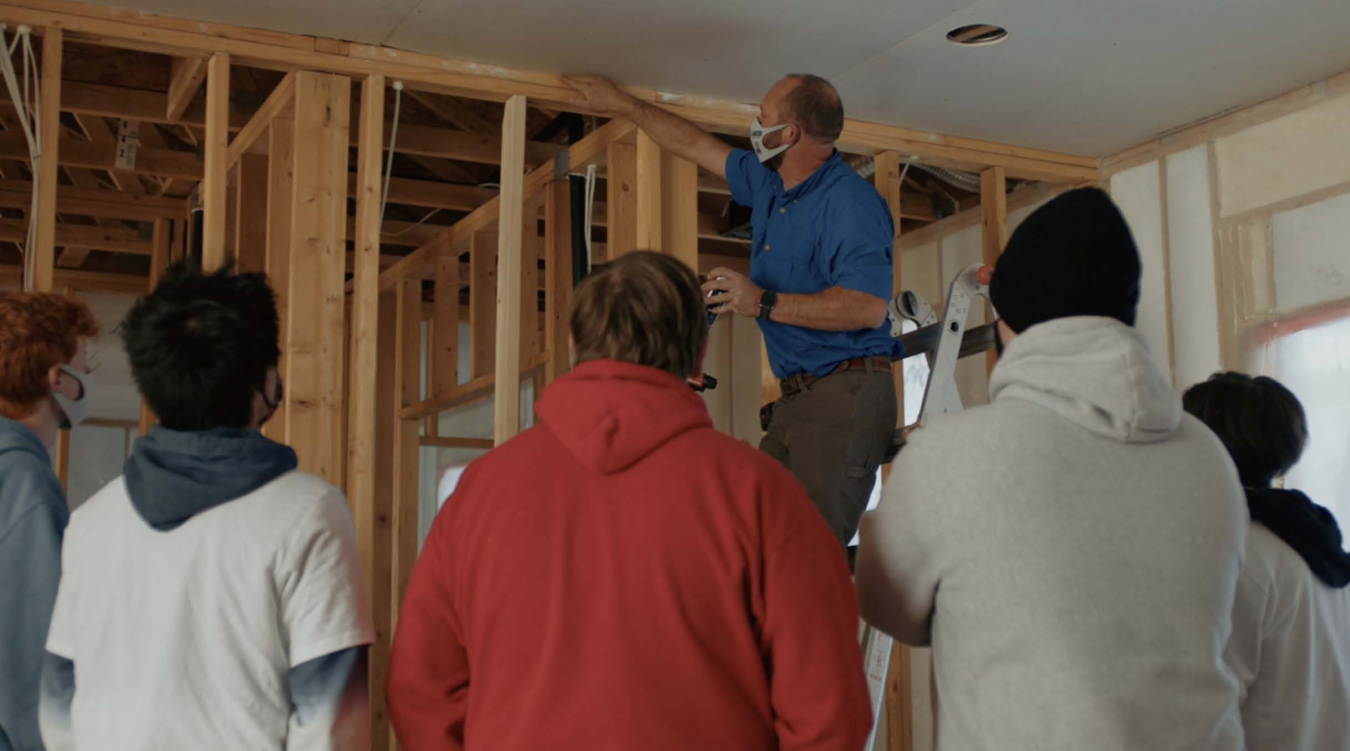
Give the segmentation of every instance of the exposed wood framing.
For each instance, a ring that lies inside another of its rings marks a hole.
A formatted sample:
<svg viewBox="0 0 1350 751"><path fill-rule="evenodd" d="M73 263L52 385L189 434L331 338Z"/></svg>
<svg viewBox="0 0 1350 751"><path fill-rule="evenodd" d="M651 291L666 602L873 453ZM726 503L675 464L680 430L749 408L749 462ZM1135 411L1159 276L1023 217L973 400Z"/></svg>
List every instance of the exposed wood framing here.
<svg viewBox="0 0 1350 751"><path fill-rule="evenodd" d="M570 362L569 341L570 337L569 318L572 301L573 279L572 236L569 180L565 177L552 182L546 190L545 201L545 323L545 353L549 357L544 379L548 384L568 371Z"/></svg>
<svg viewBox="0 0 1350 751"><path fill-rule="evenodd" d="M369 516L363 514L355 516L358 540L367 576L372 617L376 632L376 639L369 652L370 677L371 751L388 751L391 737L385 694L388 660L394 618L392 548L392 519L394 506L395 440L399 422L399 406L396 386L398 351L398 301L396 291L379 295L376 377L376 423L374 437L376 481Z"/></svg>
<svg viewBox="0 0 1350 751"><path fill-rule="evenodd" d="M170 123L178 122L207 77L207 65L205 59L195 58L174 58L171 65L171 77L165 110L165 119Z"/></svg>
<svg viewBox="0 0 1350 751"><path fill-rule="evenodd" d="M518 333L520 357L522 362L541 352L540 344L541 340L539 301L540 275L539 264L541 240L538 233L537 211L526 211L521 233L521 273L519 279L519 311Z"/></svg>
<svg viewBox="0 0 1350 751"><path fill-rule="evenodd" d="M514 95L505 105L502 129L502 158L499 220L494 412L494 441L500 445L516 435L520 429L520 375L521 299L522 237L524 209L524 151L526 119L526 98Z"/></svg>
<svg viewBox="0 0 1350 751"><path fill-rule="evenodd" d="M205 161L200 195L203 209L202 268L209 270L218 268L226 263L227 181L228 162L227 157L230 63L229 53L219 52L211 56L208 63L206 136L204 145Z"/></svg>
<svg viewBox="0 0 1350 751"><path fill-rule="evenodd" d="M202 178L204 165L191 153L159 149L143 148L138 150L136 162L131 171L138 174L160 177L178 177L195 180ZM101 143L66 137L60 139L60 164L71 167L110 171L115 168L117 147L115 142ZM27 159L28 155L26 143L21 133L0 133L0 158Z"/></svg>
<svg viewBox="0 0 1350 751"><path fill-rule="evenodd" d="M158 283L161 276L168 268L170 261L170 248L172 240L172 226L170 221L166 219L160 219L155 222L153 232L153 249L151 259L149 285L152 290ZM142 398L138 424L139 434L143 436L147 433L156 420L154 413Z"/></svg>
<svg viewBox="0 0 1350 751"><path fill-rule="evenodd" d="M952 216L947 217L915 231L905 233L900 240L899 250L903 252L926 245L951 234L970 227L983 224L983 212L980 206L976 206ZM1007 196L1007 208L1010 212L1048 200L1076 186L1066 184L1057 186L1033 185L1020 188Z"/></svg>
<svg viewBox="0 0 1350 751"><path fill-rule="evenodd" d="M608 212L608 220L606 240L610 260L638 249L637 147L628 143L614 142L608 148L606 207Z"/></svg>
<svg viewBox="0 0 1350 751"><path fill-rule="evenodd" d="M25 287L46 292L54 290L57 189L60 140L60 120L58 104L60 100L64 31L58 26L47 30L44 38L40 89L42 98L38 124L42 153L37 170L39 188L35 247L27 251L35 256L31 263L32 277L25 280Z"/></svg>
<svg viewBox="0 0 1350 751"><path fill-rule="evenodd" d="M462 211L473 211L497 196L497 191L480 187L396 177L389 181L388 201L393 204L429 208L441 208Z"/></svg>
<svg viewBox="0 0 1350 751"><path fill-rule="evenodd" d="M663 164L661 147L644 131L638 131L633 172L636 215L632 225L635 237L634 249L661 252L663 243L663 202L662 198L663 176L662 168ZM624 170L618 174L626 175L628 167L622 163L618 165L611 164L611 169L618 168ZM622 224L618 227L626 231L628 225ZM615 206L627 206L621 202Z"/></svg>
<svg viewBox="0 0 1350 751"><path fill-rule="evenodd" d="M434 396L403 409L400 414L403 419L419 420L427 416L468 405L493 396L495 392L495 374L491 372L459 385L444 396ZM542 373L548 360L548 354L540 354L521 363L520 373L521 381Z"/></svg>
<svg viewBox="0 0 1350 751"><path fill-rule="evenodd" d="M885 695L887 742L889 751L911 751L913 746L913 706L910 669L910 647L897 643L893 645ZM904 193L901 189L901 157L894 151L876 155L876 187L885 199L891 212L895 231L893 243L893 296L903 290L900 255L898 251L899 238L901 234ZM904 382L903 369L898 362L893 372L897 399L900 406L897 427L904 427Z"/></svg>
<svg viewBox="0 0 1350 751"><path fill-rule="evenodd" d="M85 216L122 219L130 221L152 221L159 218L181 218L184 214L182 200L137 195L102 189L85 189L63 185L57 187L56 208L58 214L73 214ZM31 203L32 183L20 180L0 180L0 208L27 209Z"/></svg>
<svg viewBox="0 0 1350 751"><path fill-rule="evenodd" d="M343 348L346 191L340 187L347 172L350 81L346 77L304 72L297 73L291 214L288 319L287 397L290 403L286 436L300 458L301 467L341 486L342 448L337 439L342 418Z"/></svg>
<svg viewBox="0 0 1350 751"><path fill-rule="evenodd" d="M148 291L148 277L141 275L121 274L57 268L54 277L54 287L59 288L67 288L80 292L91 292L140 296L145 295ZM23 269L20 265L0 265L0 284L19 286L22 282Z"/></svg>
<svg viewBox="0 0 1350 751"><path fill-rule="evenodd" d="M296 82L296 73L290 73L285 76L259 109L229 144L226 151L225 163L232 166L266 132L269 125L276 118L289 116L294 105ZM224 108L228 110L228 100ZM208 115L208 128L211 119ZM208 107L208 113L213 112Z"/></svg>
<svg viewBox="0 0 1350 751"><path fill-rule="evenodd" d="M348 411L346 489L351 504L368 587L372 588L371 603L379 593L373 589L380 571L374 555L381 511L377 502L377 402L379 394L378 335L383 330L378 285L380 238L380 175L383 133L385 80L382 75L370 75L363 81L360 105L361 141L357 156L356 231L354 235L354 272L351 302L351 334L346 404ZM383 687L372 685L383 696Z"/></svg>
<svg viewBox="0 0 1350 751"><path fill-rule="evenodd" d="M294 196L294 148L295 120L286 118L277 118L269 126L268 195L268 208L266 242L266 270L276 296L280 324L278 344L281 354L277 370L283 374L289 373L289 313L291 252L292 201ZM276 416L264 426L263 431L267 437L283 442L289 442L288 428L291 402L288 398L279 408Z"/></svg>
<svg viewBox="0 0 1350 751"><path fill-rule="evenodd" d="M412 89L505 102L512 95L525 95L540 105L563 111L576 111L573 92L548 73L521 71L399 50L215 24L195 22L78 4L64 0L10 0L0 5L0 20L15 24L23 23L40 29L59 24L81 42L188 57L206 57L216 52L230 52L238 65L281 70L312 69L360 77L374 72L402 80ZM1097 179L1096 160L849 119L845 123L840 149L869 155L892 149L926 163L977 171L988 166L1004 166L1012 178L1074 182ZM712 130L744 133L758 112L752 105L631 87L627 90L641 100L652 102Z"/></svg>
<svg viewBox="0 0 1350 751"><path fill-rule="evenodd" d="M989 167L981 173L982 257L983 263L988 266L994 266L1007 243L1008 235L1007 219L1008 207L1008 199L1006 189L1006 171L1002 166ZM986 353L988 372L992 372L998 361L998 353L992 350ZM993 320L992 304L989 308L989 320Z"/></svg>
<svg viewBox="0 0 1350 751"><path fill-rule="evenodd" d="M253 154L243 154L237 165L237 175L234 187L235 224L233 235L234 242L233 255L238 264L239 270L247 272L264 272L266 268L268 216L269 166L267 157Z"/></svg>
<svg viewBox="0 0 1350 751"><path fill-rule="evenodd" d="M491 374L495 366L496 323L497 307L496 303L498 266L497 255L499 242L494 232L481 232L474 234L470 242L470 369L472 378L477 378Z"/></svg>
<svg viewBox="0 0 1350 751"><path fill-rule="evenodd" d="M432 436L423 436L419 442L420 446L427 447L486 450L494 448L494 441L490 439Z"/></svg>
<svg viewBox="0 0 1350 751"><path fill-rule="evenodd" d="M55 227L53 233L56 246L78 246L82 248L143 255L151 255L152 243L148 240L142 240L140 231L123 228L117 229L94 226L61 224ZM19 219L0 219L0 241L19 243L25 242L27 231L26 221Z"/></svg>
<svg viewBox="0 0 1350 751"><path fill-rule="evenodd" d="M697 165L667 152L662 152L662 241L660 246L662 251L675 257L694 269L698 268L700 221L698 210L698 182Z"/></svg>
<svg viewBox="0 0 1350 751"><path fill-rule="evenodd" d="M425 276L440 250L467 242L476 233L496 224L500 199L494 197L439 235L433 242L427 243L381 274L381 290L388 289L401 279L411 274ZM625 121L611 121L570 147L566 153L566 163L573 169L583 168L603 155L608 145L632 134L636 127ZM553 179L557 163L556 159L530 172L525 181L524 196L528 199L542 190Z"/></svg>
<svg viewBox="0 0 1350 751"><path fill-rule="evenodd" d="M392 573L391 634L396 628L398 615L417 554L418 534L419 455L418 446L418 418L403 418L396 423L394 434L394 455L392 527ZM397 343L393 397L401 411L417 403L420 383L421 351L421 279L407 279L398 286Z"/></svg>
<svg viewBox="0 0 1350 751"><path fill-rule="evenodd" d="M438 258L434 284L434 313L431 343L432 396L438 396L447 393L458 385L459 375L460 293L460 261L457 253L445 252Z"/></svg>

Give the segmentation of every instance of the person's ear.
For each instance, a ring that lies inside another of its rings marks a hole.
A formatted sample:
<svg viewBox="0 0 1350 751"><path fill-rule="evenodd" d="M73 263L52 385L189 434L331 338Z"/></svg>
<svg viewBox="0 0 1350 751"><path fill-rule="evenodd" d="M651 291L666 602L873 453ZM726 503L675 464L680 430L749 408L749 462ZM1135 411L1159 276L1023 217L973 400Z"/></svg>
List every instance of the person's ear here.
<svg viewBox="0 0 1350 751"><path fill-rule="evenodd" d="M569 364L569 369L575 368L577 360L577 352L574 338L569 334L568 342Z"/></svg>
<svg viewBox="0 0 1350 751"><path fill-rule="evenodd" d="M47 372L48 391L59 391L65 373L61 370L59 365L53 365Z"/></svg>

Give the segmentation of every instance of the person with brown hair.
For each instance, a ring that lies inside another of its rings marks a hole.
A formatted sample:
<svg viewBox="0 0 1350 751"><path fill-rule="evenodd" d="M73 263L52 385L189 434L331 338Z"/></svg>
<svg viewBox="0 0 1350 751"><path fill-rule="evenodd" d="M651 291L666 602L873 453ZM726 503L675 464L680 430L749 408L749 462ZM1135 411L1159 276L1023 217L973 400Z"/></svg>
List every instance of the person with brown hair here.
<svg viewBox="0 0 1350 751"><path fill-rule="evenodd" d="M840 93L824 77L792 73L776 83L763 98L749 135L753 150L737 149L681 117L634 98L604 78L562 78L579 96L572 102L602 115L630 119L664 149L726 179L733 200L751 209L753 231L749 276L727 268L711 269L704 289L714 310L758 319L771 367L780 382L782 397L762 412L766 432L759 446L787 467L802 483L843 547L852 540L874 485L878 466L891 451L899 414L891 362L901 356L904 347L889 332L887 304L892 295L894 223L889 206L877 190L846 163L836 147L846 121Z"/></svg>
<svg viewBox="0 0 1350 751"><path fill-rule="evenodd" d="M872 723L857 636L858 611L844 555L798 482L772 458L719 433L685 379L702 373L708 322L695 273L672 257L638 251L600 268L577 288L570 324L576 368L543 391L535 427L469 465L436 519L413 572L393 642L388 679L388 710L402 747L411 751L475 748L577 750L603 748L857 751Z"/></svg>
<svg viewBox="0 0 1350 751"><path fill-rule="evenodd" d="M1297 489L1275 486L1299 461L1309 440L1308 420L1301 402L1287 387L1270 377L1223 371L1184 392L1183 407L1213 430L1235 463L1252 520L1232 613L1233 631L1224 656L1241 684L1241 712L1248 751L1327 751L1350 748L1350 553L1344 549L1342 531L1333 513Z"/></svg>
<svg viewBox="0 0 1350 751"><path fill-rule="evenodd" d="M69 516L65 494L52 467L51 451L61 429L67 429L87 417L93 402L93 386L88 363L88 343L100 329L87 305L55 293L0 294L0 573L0 650L0 751L29 751L43 748L38 719L39 689L47 632L59 584L62 540Z"/></svg>

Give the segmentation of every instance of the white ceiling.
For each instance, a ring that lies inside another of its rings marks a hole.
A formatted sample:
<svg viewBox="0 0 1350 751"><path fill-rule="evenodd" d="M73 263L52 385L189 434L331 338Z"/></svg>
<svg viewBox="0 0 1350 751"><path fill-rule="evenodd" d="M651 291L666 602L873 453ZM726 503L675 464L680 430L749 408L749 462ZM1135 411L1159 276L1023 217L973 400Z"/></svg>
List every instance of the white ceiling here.
<svg viewBox="0 0 1350 751"><path fill-rule="evenodd" d="M1090 156L1110 155L1179 126L1274 96L1350 68L1350 3L1345 0L569 0L235 0L101 0L106 3L163 14L388 45L455 58L542 71L600 72L624 83L753 102L784 72L815 72L838 84L851 117ZM1001 24L1010 30L1008 41L992 47L959 49L944 40L949 28L976 22Z"/></svg>

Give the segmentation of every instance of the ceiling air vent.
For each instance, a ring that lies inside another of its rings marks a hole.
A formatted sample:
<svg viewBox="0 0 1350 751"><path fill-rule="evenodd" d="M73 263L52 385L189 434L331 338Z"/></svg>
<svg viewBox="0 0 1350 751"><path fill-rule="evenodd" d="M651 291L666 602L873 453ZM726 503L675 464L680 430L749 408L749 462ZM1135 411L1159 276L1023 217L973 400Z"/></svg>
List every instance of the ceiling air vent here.
<svg viewBox="0 0 1350 751"><path fill-rule="evenodd" d="M973 24L959 27L948 32L946 38L954 44L967 47L991 45L1001 42L1007 38L1009 32L1003 27L987 24Z"/></svg>

